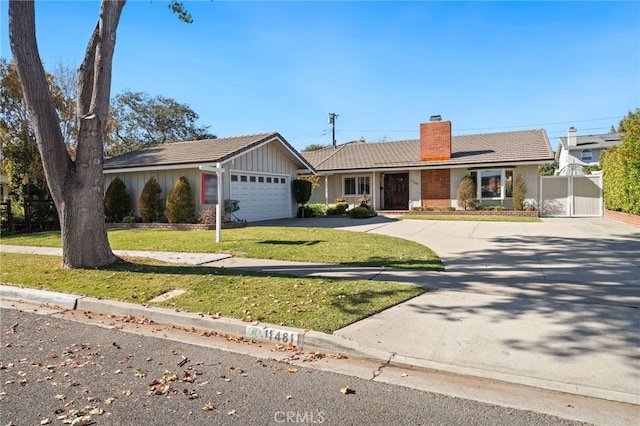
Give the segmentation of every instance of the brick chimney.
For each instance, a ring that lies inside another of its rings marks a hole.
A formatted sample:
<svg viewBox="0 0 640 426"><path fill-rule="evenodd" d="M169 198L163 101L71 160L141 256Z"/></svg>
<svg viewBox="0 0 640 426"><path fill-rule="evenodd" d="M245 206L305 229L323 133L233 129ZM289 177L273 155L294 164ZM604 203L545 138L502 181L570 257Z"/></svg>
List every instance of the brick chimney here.
<svg viewBox="0 0 640 426"><path fill-rule="evenodd" d="M441 115L435 115L430 117L430 123L420 123L420 161L430 161L447 160L451 158L451 121L442 121Z"/></svg>

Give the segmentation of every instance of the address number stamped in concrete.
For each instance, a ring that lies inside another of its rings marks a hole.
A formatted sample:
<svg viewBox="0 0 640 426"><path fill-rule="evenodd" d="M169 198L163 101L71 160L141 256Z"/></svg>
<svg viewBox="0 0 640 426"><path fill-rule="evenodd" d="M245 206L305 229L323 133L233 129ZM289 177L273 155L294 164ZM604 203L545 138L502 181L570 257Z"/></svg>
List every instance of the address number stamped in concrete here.
<svg viewBox="0 0 640 426"><path fill-rule="evenodd" d="M269 340L277 342L283 344L287 344L291 343L293 346L297 346L298 342L298 337L299 333L265 327L251 326L246 326L246 336L256 338L260 338Z"/></svg>

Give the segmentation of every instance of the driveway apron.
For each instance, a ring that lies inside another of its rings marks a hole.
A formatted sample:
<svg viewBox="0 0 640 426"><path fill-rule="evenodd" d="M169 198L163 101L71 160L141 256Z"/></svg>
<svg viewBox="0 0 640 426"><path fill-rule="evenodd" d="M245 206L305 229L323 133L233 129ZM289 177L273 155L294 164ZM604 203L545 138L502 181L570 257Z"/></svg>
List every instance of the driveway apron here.
<svg viewBox="0 0 640 426"><path fill-rule="evenodd" d="M363 345L395 353L395 361L591 396L640 404L640 230L602 218L574 219L546 219L541 223L463 222L406 220L357 225L349 229L400 237L426 245L441 256L447 272L419 274L414 281L429 287L430 292L337 331L339 335Z"/></svg>

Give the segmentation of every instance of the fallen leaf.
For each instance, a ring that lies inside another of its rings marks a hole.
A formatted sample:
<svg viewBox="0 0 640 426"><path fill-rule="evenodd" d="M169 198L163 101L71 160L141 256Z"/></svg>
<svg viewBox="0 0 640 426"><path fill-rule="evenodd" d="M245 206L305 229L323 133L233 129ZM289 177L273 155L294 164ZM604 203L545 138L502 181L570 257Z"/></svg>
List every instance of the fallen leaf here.
<svg viewBox="0 0 640 426"><path fill-rule="evenodd" d="M88 425L93 422L92 421L91 416L87 415L74 419L71 423L71 426L84 426Z"/></svg>
<svg viewBox="0 0 640 426"><path fill-rule="evenodd" d="M287 371L291 373L295 373L299 370L297 368L293 367L290 368L289 367Z"/></svg>
<svg viewBox="0 0 640 426"><path fill-rule="evenodd" d="M202 407L202 410L206 411L210 411L216 408L210 402L206 404Z"/></svg>
<svg viewBox="0 0 640 426"><path fill-rule="evenodd" d="M64 401L65 397L65 395L61 394L57 394L56 396L55 394L55 399L59 400L60 401Z"/></svg>
<svg viewBox="0 0 640 426"><path fill-rule="evenodd" d="M40 425L46 425L51 423L51 420L48 418L44 419L40 422Z"/></svg>
<svg viewBox="0 0 640 426"><path fill-rule="evenodd" d="M288 395L287 394L286 399L289 400L293 399L293 396L292 395Z"/></svg>
<svg viewBox="0 0 640 426"><path fill-rule="evenodd" d="M126 391L122 391L122 393L124 396L128 396L132 395L133 392L130 390L124 390Z"/></svg>
<svg viewBox="0 0 640 426"><path fill-rule="evenodd" d="M340 392L345 395L350 394L352 394L356 392L348 386L344 387L345 388L340 389Z"/></svg>
<svg viewBox="0 0 640 426"><path fill-rule="evenodd" d="M403 377L407 377L409 375L405 372L403 372L401 376Z"/></svg>
<svg viewBox="0 0 640 426"><path fill-rule="evenodd" d="M229 411L228 414L229 415L234 415L236 414L236 410L233 409Z"/></svg>

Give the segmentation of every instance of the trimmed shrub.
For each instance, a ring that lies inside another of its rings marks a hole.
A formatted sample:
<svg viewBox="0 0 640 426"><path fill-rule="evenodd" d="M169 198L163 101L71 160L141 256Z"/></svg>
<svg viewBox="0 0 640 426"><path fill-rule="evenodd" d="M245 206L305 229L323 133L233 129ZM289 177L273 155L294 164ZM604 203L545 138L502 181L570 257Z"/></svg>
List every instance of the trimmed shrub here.
<svg viewBox="0 0 640 426"><path fill-rule="evenodd" d="M191 223L195 222L195 207L193 201L193 193L188 179L184 176L181 176L175 183L167 195L166 204L166 216L169 223Z"/></svg>
<svg viewBox="0 0 640 426"><path fill-rule="evenodd" d="M326 212L327 215L344 215L347 211L349 206L347 202L345 201L343 202L336 202L336 204L332 207L328 208Z"/></svg>
<svg viewBox="0 0 640 426"><path fill-rule="evenodd" d="M160 222L163 218L164 205L160 196L162 190L157 180L152 176L146 183L141 193L138 205L143 222Z"/></svg>
<svg viewBox="0 0 640 426"><path fill-rule="evenodd" d="M131 213L131 201L124 182L120 178L116 177L110 184L105 194L104 201L104 208L105 218L107 222L122 222L125 217Z"/></svg>
<svg viewBox="0 0 640 426"><path fill-rule="evenodd" d="M292 183L294 193L294 197L296 201L299 205L307 204L311 196L312 190L312 184L310 181L302 179L295 179Z"/></svg>
<svg viewBox="0 0 640 426"><path fill-rule="evenodd" d="M457 200L458 206L464 210L475 210L477 203L476 194L476 184L474 180L469 176L465 176L460 182L456 191Z"/></svg>
<svg viewBox="0 0 640 426"><path fill-rule="evenodd" d="M318 216L322 216L326 215L327 207L323 204L317 203L315 204L311 204L307 205L308 209L312 211L313 215L313 216L317 217Z"/></svg>
<svg viewBox="0 0 640 426"><path fill-rule="evenodd" d="M355 207L348 212L351 218L367 218L371 217L376 216L376 212L372 210L365 207L359 206Z"/></svg>
<svg viewBox="0 0 640 426"><path fill-rule="evenodd" d="M513 208L515 210L520 211L524 210L524 204L527 190L526 185L522 176L518 174L515 179L514 184L512 196Z"/></svg>

